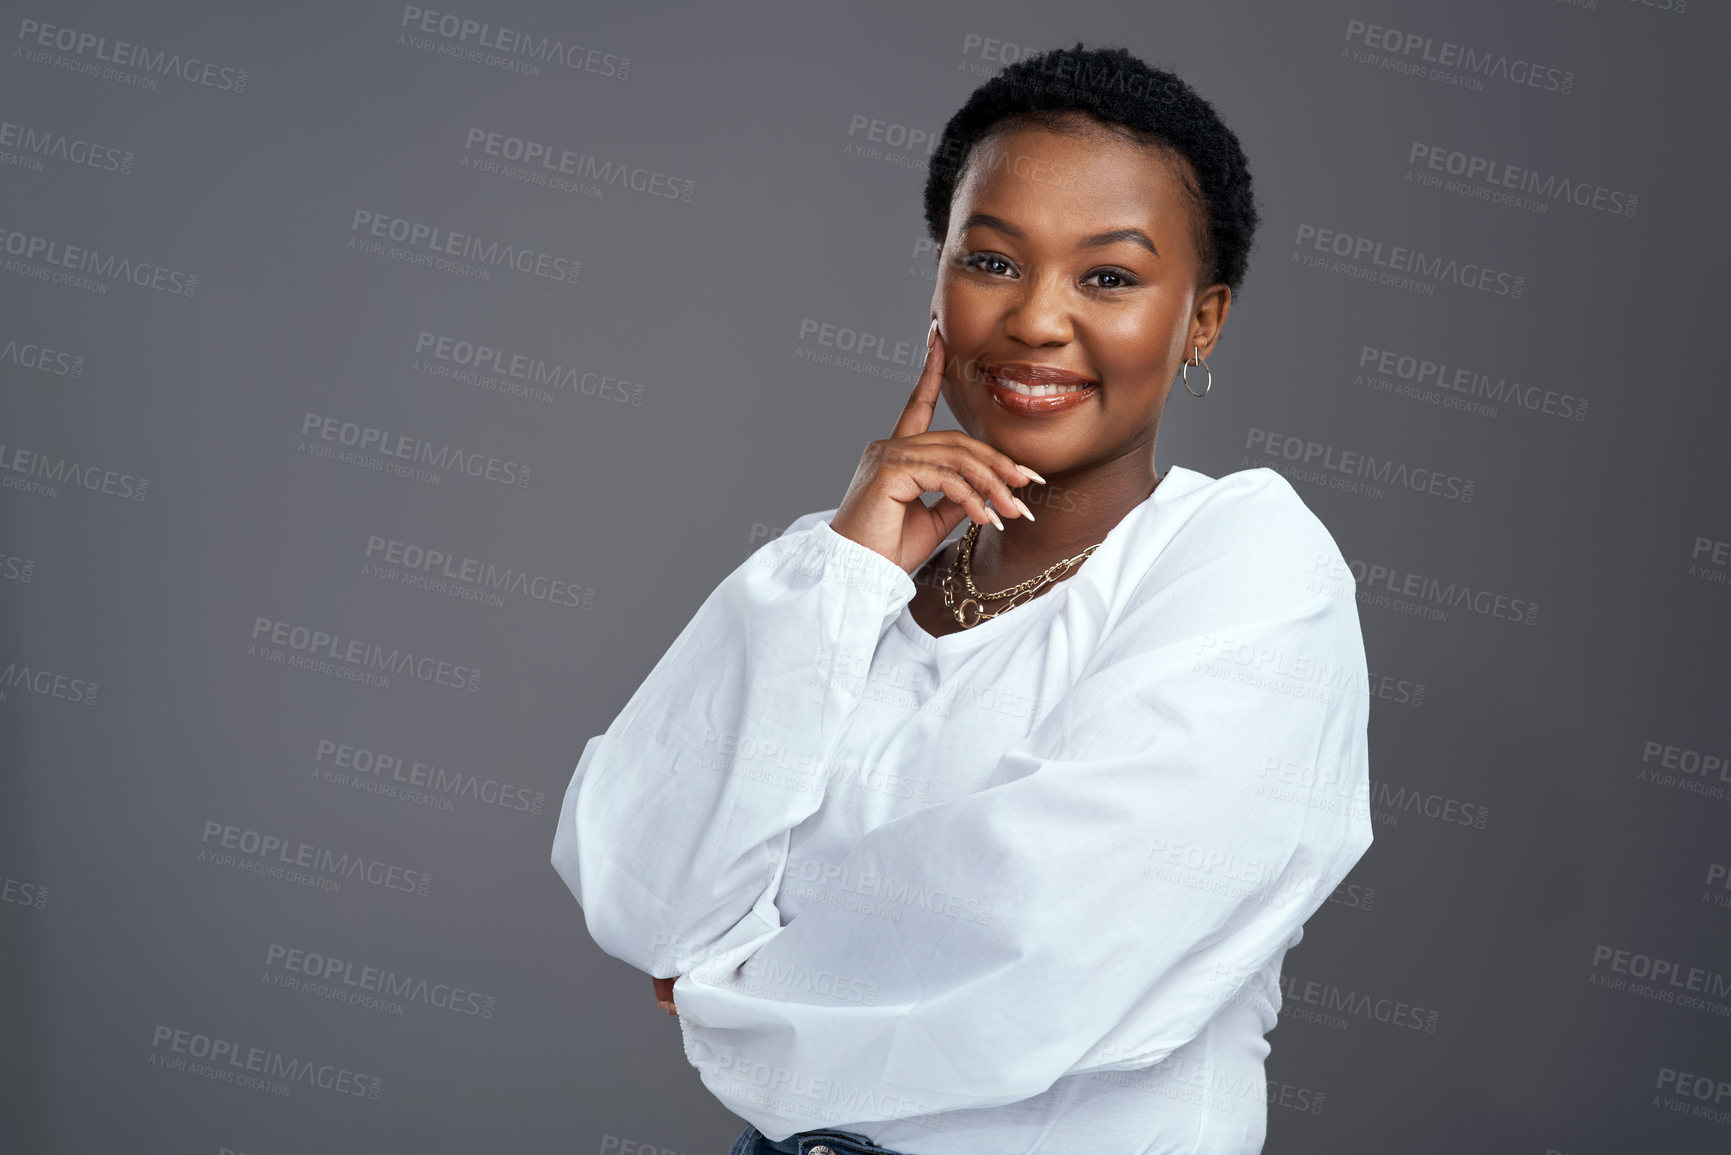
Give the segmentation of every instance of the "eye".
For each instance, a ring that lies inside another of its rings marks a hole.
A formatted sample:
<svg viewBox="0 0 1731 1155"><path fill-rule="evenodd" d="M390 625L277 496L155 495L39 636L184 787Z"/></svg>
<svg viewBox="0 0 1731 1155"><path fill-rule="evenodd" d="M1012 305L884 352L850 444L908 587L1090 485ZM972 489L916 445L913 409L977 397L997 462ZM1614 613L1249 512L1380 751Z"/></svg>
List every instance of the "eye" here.
<svg viewBox="0 0 1731 1155"><path fill-rule="evenodd" d="M1117 290L1131 287L1138 283L1133 276L1124 270L1112 268L1094 270L1086 279L1097 277L1109 279L1112 283L1101 284L1097 287L1108 290Z"/></svg>
<svg viewBox="0 0 1731 1155"><path fill-rule="evenodd" d="M987 265L1002 265L1008 268L1011 262L997 253L974 253L963 259L961 263L964 268L973 269L980 269Z"/></svg>

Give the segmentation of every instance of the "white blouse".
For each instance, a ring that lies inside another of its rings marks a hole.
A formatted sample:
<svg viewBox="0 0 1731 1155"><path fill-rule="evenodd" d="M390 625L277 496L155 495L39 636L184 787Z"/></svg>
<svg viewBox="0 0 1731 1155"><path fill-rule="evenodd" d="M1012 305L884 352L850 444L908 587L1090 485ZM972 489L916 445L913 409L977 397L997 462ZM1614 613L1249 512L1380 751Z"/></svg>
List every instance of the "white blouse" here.
<svg viewBox="0 0 1731 1155"><path fill-rule="evenodd" d="M1278 472L1259 467L1218 478L1175 467L1070 576L1034 600L969 629L935 638L911 619L912 577L897 564L829 528L834 509L803 515L720 582L607 730L586 743L562 805L552 856L600 949L655 977L672 977L686 1055L714 1096L773 1140L816 1127L855 1131L907 1155L1182 1152L1236 1155L1260 1151L1266 1130L1265 1034L1276 1024L1282 957L1372 841L1367 752L1368 676L1355 601L1335 541Z"/></svg>

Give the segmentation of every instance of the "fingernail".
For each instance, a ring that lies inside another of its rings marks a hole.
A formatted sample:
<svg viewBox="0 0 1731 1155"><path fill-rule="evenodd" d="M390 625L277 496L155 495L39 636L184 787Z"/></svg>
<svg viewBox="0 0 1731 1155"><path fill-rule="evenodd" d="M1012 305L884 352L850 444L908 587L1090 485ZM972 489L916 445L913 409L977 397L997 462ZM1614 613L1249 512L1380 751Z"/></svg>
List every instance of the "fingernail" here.
<svg viewBox="0 0 1731 1155"><path fill-rule="evenodd" d="M1026 466L1018 464L1017 468L1025 474L1032 480L1042 484L1046 484L1046 480L1033 470Z"/></svg>
<svg viewBox="0 0 1731 1155"><path fill-rule="evenodd" d="M987 509L991 521L1000 532L1005 528L997 512L988 506Z"/></svg>
<svg viewBox="0 0 1731 1155"><path fill-rule="evenodd" d="M1036 520L1030 509L1023 500L1012 495L1012 499L1021 512L1025 516L1030 520Z"/></svg>
<svg viewBox="0 0 1731 1155"><path fill-rule="evenodd" d="M938 323L938 319L935 315L931 320L926 343L929 351L934 343Z"/></svg>

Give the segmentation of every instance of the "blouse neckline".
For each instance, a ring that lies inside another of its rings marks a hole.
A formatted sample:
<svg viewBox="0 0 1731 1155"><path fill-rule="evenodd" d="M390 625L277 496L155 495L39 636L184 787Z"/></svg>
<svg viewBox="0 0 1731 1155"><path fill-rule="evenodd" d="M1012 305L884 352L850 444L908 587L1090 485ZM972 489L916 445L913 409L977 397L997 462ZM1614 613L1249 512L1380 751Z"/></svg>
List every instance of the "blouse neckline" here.
<svg viewBox="0 0 1731 1155"><path fill-rule="evenodd" d="M1203 476L1178 466L1171 466L1148 498L1126 513L1108 533L1094 552L1078 566L1072 575L1059 583L1055 589L996 617L987 619L972 627L938 636L928 633L912 616L911 601L903 606L895 621L896 628L926 651L941 653L971 648L990 640L1008 629L1036 625L1036 615L1056 612L1056 605L1042 607L1042 603L1062 601L1077 582L1086 580L1093 584L1091 574L1107 567L1102 563L1090 570L1090 563L1121 550L1139 522L1156 506L1179 491L1191 488L1191 482ZM928 556L921 568L942 552L955 538L946 538ZM1175 475L1182 475L1182 484L1174 485Z"/></svg>

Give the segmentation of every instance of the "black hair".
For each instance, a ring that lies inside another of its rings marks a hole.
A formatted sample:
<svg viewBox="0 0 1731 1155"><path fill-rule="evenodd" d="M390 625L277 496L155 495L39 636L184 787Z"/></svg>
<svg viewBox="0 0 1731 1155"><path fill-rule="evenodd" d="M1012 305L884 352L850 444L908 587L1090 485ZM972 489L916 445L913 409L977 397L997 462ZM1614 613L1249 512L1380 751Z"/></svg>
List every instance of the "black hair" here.
<svg viewBox="0 0 1731 1155"><path fill-rule="evenodd" d="M1174 166L1180 181L1191 196L1197 222L1196 249L1202 261L1202 286L1223 282L1238 296L1259 220L1247 161L1237 136L1224 124L1211 104L1175 74L1149 65L1122 48L1086 49L1080 41L1072 48L1052 48L1009 64L977 88L945 126L931 160L924 192L924 209L929 235L941 253L948 230L950 206L956 186L975 145L993 133L1013 127L1036 126L1060 132L1075 131L1074 113L1083 113L1101 126L1145 144L1162 146L1187 163Z"/></svg>

